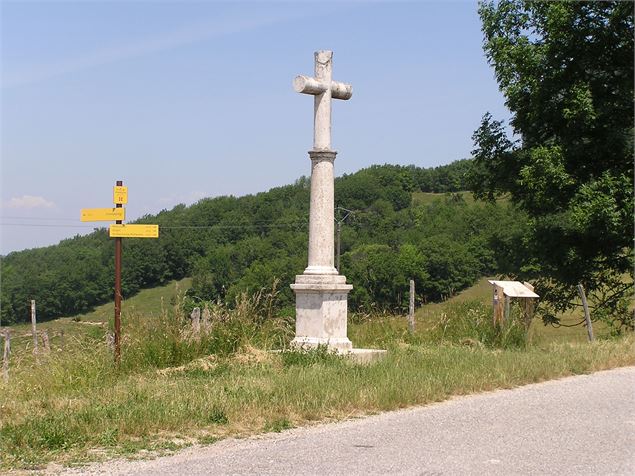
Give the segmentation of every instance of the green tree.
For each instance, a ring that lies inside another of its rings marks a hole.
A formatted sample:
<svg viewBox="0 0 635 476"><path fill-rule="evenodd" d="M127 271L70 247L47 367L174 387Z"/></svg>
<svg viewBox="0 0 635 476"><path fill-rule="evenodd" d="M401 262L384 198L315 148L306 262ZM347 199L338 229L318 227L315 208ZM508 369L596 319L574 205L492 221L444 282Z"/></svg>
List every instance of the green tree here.
<svg viewBox="0 0 635 476"><path fill-rule="evenodd" d="M399 311L407 310L408 300L409 280L414 279L418 289L425 287L429 279L425 266L425 259L418 249L414 245L406 244L395 250L389 246L381 244L370 244L358 247L343 256L348 280L355 284L350 296L352 306L358 308L371 308L377 306L382 309L389 309Z"/></svg>
<svg viewBox="0 0 635 476"><path fill-rule="evenodd" d="M632 291L633 163L633 6L631 2L538 2L514 0L481 3L479 10L484 32L484 50L512 114L510 123L518 140L508 138L503 123L486 114L473 137L475 166L471 175L472 188L478 198L492 199L503 194L509 194L513 203L530 214L530 228L518 253L523 255L520 272L523 277L537 279L546 321L556 321L556 312L571 308L576 298L575 284L582 283L593 299L595 318L610 315L616 329L633 328L632 313L627 312L624 298Z"/></svg>

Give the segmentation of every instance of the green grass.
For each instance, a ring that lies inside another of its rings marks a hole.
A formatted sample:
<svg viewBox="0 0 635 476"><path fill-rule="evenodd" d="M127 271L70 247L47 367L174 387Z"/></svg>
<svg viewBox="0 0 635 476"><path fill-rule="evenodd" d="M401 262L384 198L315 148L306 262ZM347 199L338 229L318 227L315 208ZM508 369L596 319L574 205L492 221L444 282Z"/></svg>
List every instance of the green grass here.
<svg viewBox="0 0 635 476"><path fill-rule="evenodd" d="M387 359L372 365L357 365L345 359L315 359L311 362L289 364L282 355L255 353L224 359L216 365L227 365L227 371L215 372L215 365L192 375L184 369L168 373L152 371L120 375L110 368L110 355L100 352L75 363L85 376L64 382L62 373L52 377L40 367L18 386L3 389L0 443L2 468L37 468L51 460L66 462L85 459L88 448L103 448L106 455L126 453L135 448L159 448L176 439L185 442L208 441L231 436L241 436L305 425L317 421L341 419L443 400L451 396L502 388L633 363L632 338L618 341L603 341L590 345L554 345L547 351L534 348L519 350L484 349L457 345L400 345L391 347Z"/></svg>
<svg viewBox="0 0 635 476"><path fill-rule="evenodd" d="M529 331L529 336L532 343L538 346L547 346L553 343L584 343L588 341L587 328L581 325L573 327L554 327L550 325L546 326L543 324L542 320L537 317L532 322ZM459 294L450 300L450 302L463 302L478 301L491 306L492 296L492 287L487 281L494 278L482 278L477 284ZM558 316L563 324L570 325L580 322L583 317L582 310L580 309L561 314ZM601 338L605 338L609 337L609 330L605 324L601 322L594 322L593 326L596 337ZM425 306L420 310L418 316L425 317L420 314L426 312ZM437 309L442 307L442 305L437 304L433 304Z"/></svg>
<svg viewBox="0 0 635 476"><path fill-rule="evenodd" d="M427 305L417 310L417 333L409 336L404 316L352 316L348 334L356 347L378 347L390 350L386 359L369 365L360 365L324 350L272 353L265 350L287 343L293 334L293 321L280 318L260 323L263 310L259 297L243 297L234 311L219 305L212 309L212 326L198 340L188 334L186 318L172 307L175 285L145 291L124 303L123 365L116 369L103 337L107 327L83 323L110 319L107 307L86 315L77 323L69 317L43 325L70 327L66 347L41 356L36 365L26 342L18 341L9 384L0 383L0 469L40 469L49 462L73 463L121 455L136 455L141 449L157 454L195 443L209 444L226 437L279 431L320 421L332 421L444 400L451 396L509 387L558 377L635 364L632 335L619 339L601 339L591 344L559 329L544 328L536 319L532 344L526 344L523 328L512 324L498 334L491 327L491 288L485 279L445 303Z"/></svg>
<svg viewBox="0 0 635 476"><path fill-rule="evenodd" d="M448 310L454 306L463 306L467 310L478 307L485 313L491 313L492 287L487 280L495 278L481 278L475 285L461 292L443 303L432 303L421 306L415 311L415 337L417 341L425 341L427 336L434 331L447 316ZM354 344L361 347L381 345L394 339L409 340L406 316L390 316L374 316L370 319L364 319L357 316L353 316L349 325L349 335ZM585 326L567 327L561 327L545 326L540 318L533 318L528 334L529 341L535 346L545 348L554 343L584 343L588 341L587 331ZM563 324L572 324L580 322L583 316L581 310L565 313L559 316ZM600 339L609 337L609 330L605 324L601 322L593 323L595 336Z"/></svg>
<svg viewBox="0 0 635 476"><path fill-rule="evenodd" d="M413 206L418 206L427 205L439 200L443 200L454 195L459 195L468 204L472 204L476 202L471 191L462 191L461 192L451 193L412 192L412 202ZM509 203L509 198L505 196L496 199L496 203Z"/></svg>
<svg viewBox="0 0 635 476"><path fill-rule="evenodd" d="M114 318L114 302L98 306L90 312L37 323L38 331L48 330L52 352L59 352L72 349L87 342L98 342L102 341ZM178 294L181 294L191 286L191 278L186 278L179 281L173 281L163 286L142 290L131 298L122 300L122 320L124 327L129 317L141 314L149 318L158 317L166 310L170 311ZM12 343L12 359L18 359L25 365L33 364L31 327L30 323L11 325Z"/></svg>
<svg viewBox="0 0 635 476"><path fill-rule="evenodd" d="M416 192L412 192L412 202L413 206L418 206L431 204L435 201L444 199L453 194L446 193ZM456 195L460 195L466 203L474 203L473 192L463 191L461 192L457 192Z"/></svg>
<svg viewBox="0 0 635 476"><path fill-rule="evenodd" d="M143 313L146 317L158 316L162 313L164 309L172 307L171 303L178 293L184 293L191 285L191 278L185 278L179 281L173 281L164 286L141 290L139 293L129 299L124 299L122 303L122 314L128 314ZM100 306L91 312L74 316L74 318L86 322L106 322L114 317L114 303L111 302Z"/></svg>

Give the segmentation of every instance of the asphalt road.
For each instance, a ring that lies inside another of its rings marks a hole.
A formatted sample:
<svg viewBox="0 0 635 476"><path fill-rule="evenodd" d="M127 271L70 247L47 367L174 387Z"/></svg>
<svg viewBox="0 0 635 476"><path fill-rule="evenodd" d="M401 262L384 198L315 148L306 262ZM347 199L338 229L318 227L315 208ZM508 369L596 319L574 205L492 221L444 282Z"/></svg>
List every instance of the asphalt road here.
<svg viewBox="0 0 635 476"><path fill-rule="evenodd" d="M614 474L635 475L635 366L489 393L457 398L442 403L335 424L328 424L242 440L226 440L210 446L190 448L175 455L148 461L115 461L82 469L83 474L192 475L256 474L261 475L373 475L378 474L431 475L477 474L508 475L512 474L605 475Z"/></svg>

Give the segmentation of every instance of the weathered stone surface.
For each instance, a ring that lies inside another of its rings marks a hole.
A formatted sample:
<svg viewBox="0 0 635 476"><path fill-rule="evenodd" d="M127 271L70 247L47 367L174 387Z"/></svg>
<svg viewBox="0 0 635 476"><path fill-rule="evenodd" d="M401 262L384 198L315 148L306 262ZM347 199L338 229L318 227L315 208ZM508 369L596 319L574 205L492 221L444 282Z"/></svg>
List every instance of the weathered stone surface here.
<svg viewBox="0 0 635 476"><path fill-rule="evenodd" d="M326 83L321 82L314 78L300 75L294 79L293 85L296 92L315 95L325 92L328 87ZM349 100L352 96L352 86L348 84L332 81L330 86L332 98L336 99Z"/></svg>
<svg viewBox="0 0 635 476"><path fill-rule="evenodd" d="M309 151L312 165L311 170L311 187L310 202L309 235L308 266L304 272L306 274L337 275L338 273L334 266L334 172L333 163L337 153L333 151Z"/></svg>
<svg viewBox="0 0 635 476"><path fill-rule="evenodd" d="M346 284L345 277L339 275L334 265L334 172L333 168L336 152L330 149L331 143L331 98L349 99L352 94L352 86L332 81L332 51L317 51L315 55L315 77L298 76L294 81L294 87L297 92L315 95L314 110L314 140L313 149L309 153L311 161L311 194L310 205L308 265L303 274L296 276L295 284L290 285L296 296L296 336L292 344L299 347L313 347L324 345L340 352L350 351L353 346L347 336L347 296L353 286Z"/></svg>
<svg viewBox="0 0 635 476"><path fill-rule="evenodd" d="M314 95L314 139L313 150L309 151L311 162L311 180L308 264L302 275L297 275L295 281L291 286L296 296L296 336L291 345L308 348L325 345L332 350L349 355L357 361L368 362L383 355L385 351L354 349L347 335L347 296L354 286L346 283L346 277L339 275L334 265L334 161L337 153L331 149L331 98L348 100L352 95L352 85L332 81L332 51L317 51L315 55L315 77L299 76L294 79L294 87L297 92Z"/></svg>
<svg viewBox="0 0 635 476"><path fill-rule="evenodd" d="M345 354L350 359L359 364L369 364L377 361L383 358L387 355L387 351L378 349L362 349L358 348L351 350Z"/></svg>
<svg viewBox="0 0 635 476"><path fill-rule="evenodd" d="M296 295L296 336L291 345L303 347L315 347L319 345L326 345L331 349L336 349L340 351L347 351L352 349L352 344L347 335L347 296L353 286L345 283L345 277L338 275L297 275L295 284L290 285Z"/></svg>

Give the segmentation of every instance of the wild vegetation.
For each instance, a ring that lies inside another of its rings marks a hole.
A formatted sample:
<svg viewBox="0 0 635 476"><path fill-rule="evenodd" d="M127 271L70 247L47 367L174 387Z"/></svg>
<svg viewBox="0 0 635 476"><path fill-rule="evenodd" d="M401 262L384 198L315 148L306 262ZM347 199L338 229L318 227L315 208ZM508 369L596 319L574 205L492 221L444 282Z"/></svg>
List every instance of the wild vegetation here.
<svg viewBox="0 0 635 476"><path fill-rule="evenodd" d="M485 280L444 303L423 305L417 312L416 333L409 334L404 316L353 314L348 333L357 347L380 347L390 350L386 359L370 364L359 364L321 349L306 352L290 351L275 353L268 350L286 348L293 335L293 319L267 314L277 296L266 291L240 297L231 310L222 303L210 304L211 324L196 337L183 310L186 301L182 292L189 282L144 291L124 303L124 335L121 367L114 366L112 353L104 339L112 312L112 302L89 314L42 323L52 337L50 353L39 353L37 364L30 348L31 337L17 338L21 332L28 333L28 325L13 326L14 346L9 383L0 383L0 469L42 469L48 461L74 463L125 454L147 456L197 443L208 444L222 438L281 430L318 421L342 419L442 400L452 396L506 387L635 363L632 337L611 338L607 328L597 328L599 340L591 344L585 342L584 329L571 330L580 336L566 335L537 321L528 331L514 318L500 331L491 325L491 286ZM59 338L60 329L66 329L64 344ZM581 337L579 344L572 337Z"/></svg>

